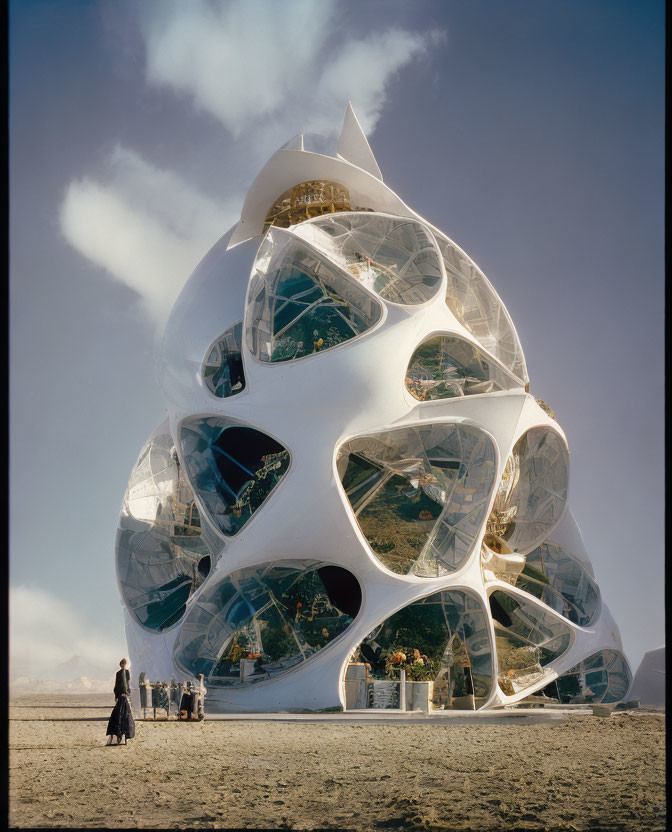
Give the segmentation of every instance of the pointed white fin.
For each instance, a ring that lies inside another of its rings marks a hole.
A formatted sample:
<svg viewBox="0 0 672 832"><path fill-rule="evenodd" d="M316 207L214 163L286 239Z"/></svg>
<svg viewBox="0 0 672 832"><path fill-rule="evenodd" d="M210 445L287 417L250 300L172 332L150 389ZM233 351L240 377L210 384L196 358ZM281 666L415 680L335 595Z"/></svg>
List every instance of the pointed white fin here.
<svg viewBox="0 0 672 832"><path fill-rule="evenodd" d="M376 161L367 139L355 114L352 104L348 101L338 147L338 156L361 168L374 176L381 181L383 180L382 174Z"/></svg>

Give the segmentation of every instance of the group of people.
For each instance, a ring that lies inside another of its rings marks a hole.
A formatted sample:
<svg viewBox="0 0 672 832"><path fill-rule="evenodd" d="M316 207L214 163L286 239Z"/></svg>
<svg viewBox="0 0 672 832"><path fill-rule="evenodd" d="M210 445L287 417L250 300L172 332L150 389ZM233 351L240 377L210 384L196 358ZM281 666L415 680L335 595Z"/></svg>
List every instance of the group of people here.
<svg viewBox="0 0 672 832"><path fill-rule="evenodd" d="M195 719L199 721L203 720L205 715L204 710L204 705L205 695L207 691L204 682L204 674L200 674L198 687L192 686L191 682L187 682L186 688L182 693L179 712L178 719L190 720Z"/></svg>
<svg viewBox="0 0 672 832"><path fill-rule="evenodd" d="M116 745L125 744L135 736L135 724L132 712L130 697L131 692L130 673L130 662L124 658L119 662L120 668L116 674L114 688L115 704L109 719L106 733L107 739L106 746ZM184 719L194 718L200 720L204 718L204 699L206 691L203 674L200 674L198 688L194 689L190 682L182 695L179 718Z"/></svg>

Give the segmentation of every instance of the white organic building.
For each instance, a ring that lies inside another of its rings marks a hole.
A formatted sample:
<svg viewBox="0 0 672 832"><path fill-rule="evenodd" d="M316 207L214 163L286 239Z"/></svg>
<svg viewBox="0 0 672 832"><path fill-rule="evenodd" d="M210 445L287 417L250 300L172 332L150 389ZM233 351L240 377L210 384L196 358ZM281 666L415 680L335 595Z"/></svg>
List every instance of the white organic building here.
<svg viewBox="0 0 672 832"><path fill-rule="evenodd" d="M132 665L151 679L191 679L205 673L210 712L402 706L414 702L435 708L476 708L507 704L543 690L563 701L613 702L626 696L631 680L617 628L601 596L568 503L569 457L566 439L550 408L530 394L524 355L512 321L492 285L468 255L389 190L350 106L337 147L330 153L318 137L298 136L274 154L250 187L237 225L206 254L176 301L156 364L169 415L142 449L123 502L117 538L117 571Z"/></svg>

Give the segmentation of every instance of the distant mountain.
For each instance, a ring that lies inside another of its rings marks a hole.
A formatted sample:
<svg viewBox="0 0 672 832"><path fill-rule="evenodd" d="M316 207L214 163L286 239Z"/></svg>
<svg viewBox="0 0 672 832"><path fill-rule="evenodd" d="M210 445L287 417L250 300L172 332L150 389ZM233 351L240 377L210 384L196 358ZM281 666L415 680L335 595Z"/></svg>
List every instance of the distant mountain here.
<svg viewBox="0 0 672 832"><path fill-rule="evenodd" d="M73 655L70 659L55 666L53 670L47 671L47 674L58 682L65 682L82 678L91 679L103 679L110 676L114 676L116 670L96 664L78 655Z"/></svg>
<svg viewBox="0 0 672 832"><path fill-rule="evenodd" d="M63 693L67 692L82 693L112 693L114 682L114 677L107 679L91 679L83 676L66 681L35 679L24 676L17 678L10 683L10 694L14 695L22 693Z"/></svg>
<svg viewBox="0 0 672 832"><path fill-rule="evenodd" d="M74 655L67 660L58 664L43 667L40 671L42 679L27 675L24 671L23 675L10 679L10 693L15 694L23 692L28 693L99 692L112 693L116 668L96 664L78 655Z"/></svg>

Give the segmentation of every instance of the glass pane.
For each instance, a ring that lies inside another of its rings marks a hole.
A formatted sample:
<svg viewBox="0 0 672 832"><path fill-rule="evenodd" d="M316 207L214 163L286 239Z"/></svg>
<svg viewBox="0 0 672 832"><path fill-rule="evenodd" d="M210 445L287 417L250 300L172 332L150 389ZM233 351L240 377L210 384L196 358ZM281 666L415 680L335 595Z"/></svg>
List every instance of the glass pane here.
<svg viewBox="0 0 672 832"><path fill-rule="evenodd" d="M530 551L546 539L560 518L567 500L569 467L568 451L564 440L553 430L545 426L530 429L519 439L507 461L488 522L488 533L503 539L514 552L523 553Z"/></svg>
<svg viewBox="0 0 672 832"><path fill-rule="evenodd" d="M245 378L241 354L242 334L242 320L226 330L213 346L203 366L203 378L206 385L213 394L220 398L229 397L241 392L245 386Z"/></svg>
<svg viewBox="0 0 672 832"><path fill-rule="evenodd" d="M321 251L331 260L346 270L365 286L386 300L407 305L424 303L437 293L441 280L439 255L431 234L420 222L367 213L341 213L323 217L296 226L293 231Z"/></svg>
<svg viewBox="0 0 672 832"><path fill-rule="evenodd" d="M193 676L202 673L209 677L209 684L220 686L244 686L275 677L305 661L341 634L352 622L361 605L361 589L355 577L345 569L317 561L286 561L264 564L239 570L205 590L196 600L185 621L175 646L175 662Z"/></svg>
<svg viewBox="0 0 672 832"><path fill-rule="evenodd" d="M495 627L498 681L503 694L513 695L539 681L544 675L544 667L564 653L570 643L570 630L566 625L532 603L496 589L489 597L490 607Z"/></svg>
<svg viewBox="0 0 672 832"><path fill-rule="evenodd" d="M585 627L593 621L599 609L599 588L578 561L566 552L562 547L550 542L545 542L526 556L526 564L514 584L519 588L529 592L577 625Z"/></svg>
<svg viewBox="0 0 672 832"><path fill-rule="evenodd" d="M435 708L465 708L463 697L474 696L476 708L485 703L490 694L492 682L492 656L486 615L479 602L465 593L455 590L440 592L410 604L389 617L362 641L351 661L368 663L369 677L375 680L399 680L399 670L405 669L407 681L426 681L432 683L432 700Z"/></svg>
<svg viewBox="0 0 672 832"><path fill-rule="evenodd" d="M180 436L187 473L215 526L226 535L235 535L259 508L287 471L290 459L289 452L273 438L253 428L241 425L223 417L194 417L183 421Z"/></svg>
<svg viewBox="0 0 672 832"><path fill-rule="evenodd" d="M510 376L490 360L478 348L461 338L453 336L436 336L421 344L412 355L406 374L406 387L416 399L423 401L450 398L483 393L488 393L520 387L521 382Z"/></svg>
<svg viewBox="0 0 672 832"><path fill-rule="evenodd" d="M375 299L321 255L306 248L292 235L270 228L258 252L250 285L246 321L246 335L248 347L255 357L264 362L278 362L296 359L334 347L368 330L381 318L381 309Z"/></svg>
<svg viewBox="0 0 672 832"><path fill-rule="evenodd" d="M167 433L151 439L143 449L131 475L120 515L116 543L116 563L122 598L131 613L143 626L162 632L174 624L184 615L186 602L195 589L200 586L210 570L211 562L210 552L202 538L200 518L193 494L179 463L172 439Z"/></svg>
<svg viewBox="0 0 672 832"><path fill-rule="evenodd" d="M558 696L562 703L581 703L585 702L602 703L612 703L620 701L626 696L632 680L632 675L627 660L620 652L613 650L603 650L588 657L561 676L556 680Z"/></svg>
<svg viewBox="0 0 672 832"><path fill-rule="evenodd" d="M469 257L438 231L436 237L447 274L446 304L457 319L487 351L493 355L524 384L529 381L523 351L512 321L499 297L483 273Z"/></svg>
<svg viewBox="0 0 672 832"><path fill-rule="evenodd" d="M331 180L309 180L296 184L275 199L267 214L265 221L265 230L269 225L286 228L318 216L335 212L351 210L349 191L346 186ZM298 141L299 147L288 147L288 149L311 149L305 145L311 142L310 134L297 136L292 142Z"/></svg>
<svg viewBox="0 0 672 832"><path fill-rule="evenodd" d="M447 423L435 423L414 427L406 427L353 439L343 444L338 451L337 464L342 483L360 527L376 557L392 572L429 577L443 575L458 569L468 557L482 527L495 478L495 449L491 440L476 427Z"/></svg>

